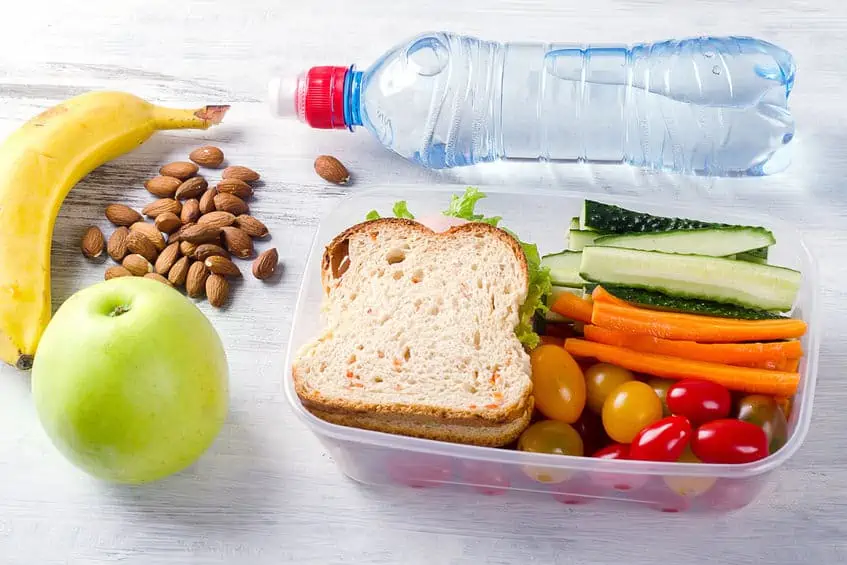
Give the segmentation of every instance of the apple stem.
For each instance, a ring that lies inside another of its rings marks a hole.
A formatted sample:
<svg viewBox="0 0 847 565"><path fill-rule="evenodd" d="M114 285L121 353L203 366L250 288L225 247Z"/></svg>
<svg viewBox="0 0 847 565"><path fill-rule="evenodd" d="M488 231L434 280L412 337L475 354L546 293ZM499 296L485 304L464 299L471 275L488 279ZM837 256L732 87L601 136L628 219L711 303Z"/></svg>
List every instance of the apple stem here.
<svg viewBox="0 0 847 565"><path fill-rule="evenodd" d="M127 305L118 305L108 314L112 317L116 317L126 313L130 311L130 307Z"/></svg>

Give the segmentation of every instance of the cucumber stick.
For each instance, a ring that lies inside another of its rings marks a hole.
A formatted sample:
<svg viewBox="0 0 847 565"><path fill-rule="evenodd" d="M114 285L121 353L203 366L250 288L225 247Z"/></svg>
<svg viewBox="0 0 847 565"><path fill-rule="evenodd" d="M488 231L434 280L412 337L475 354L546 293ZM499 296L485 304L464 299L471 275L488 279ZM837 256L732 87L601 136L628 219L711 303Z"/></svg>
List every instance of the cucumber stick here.
<svg viewBox="0 0 847 565"><path fill-rule="evenodd" d="M545 297L545 304L549 308L561 294L568 293L583 297L583 288L569 287L553 286L550 294ZM572 321L552 311L548 310L544 316L545 320L549 322L569 322Z"/></svg>
<svg viewBox="0 0 847 565"><path fill-rule="evenodd" d="M581 251L585 246L594 244L595 240L602 237L602 234L594 231L584 230L572 230L569 231L568 240L568 249L571 251Z"/></svg>
<svg viewBox="0 0 847 565"><path fill-rule="evenodd" d="M658 232L662 231L707 228L726 227L730 225L682 218L662 217L630 210L617 206L585 199L580 217L580 229L591 229L606 233Z"/></svg>
<svg viewBox="0 0 847 565"><path fill-rule="evenodd" d="M766 319L778 319L784 317L776 312L746 308L730 304L724 304L706 300L676 297L649 290L623 287L603 286L604 290L620 299L635 305L651 309L737 319L759 320Z"/></svg>
<svg viewBox="0 0 847 565"><path fill-rule="evenodd" d="M581 252L564 251L559 253L544 256L541 260L541 267L549 267L552 283L552 285L575 288L581 288L585 282L579 275L581 260Z"/></svg>
<svg viewBox="0 0 847 565"><path fill-rule="evenodd" d="M801 273L791 269L709 256L672 254L659 252L596 246L588 246L583 250L579 276L586 281L613 286L622 286L656 291L667 295L699 299L763 310L786 311L791 309L801 283Z"/></svg>
<svg viewBox="0 0 847 565"><path fill-rule="evenodd" d="M768 260L768 247L761 247L763 248L754 249L743 253L739 253L735 258L739 260L762 264L767 264Z"/></svg>
<svg viewBox="0 0 847 565"><path fill-rule="evenodd" d="M602 236L595 239L593 245L673 253L718 256L727 256L773 245L775 241L773 234L768 229L757 227L742 227L723 227L671 230L659 232L645 232Z"/></svg>

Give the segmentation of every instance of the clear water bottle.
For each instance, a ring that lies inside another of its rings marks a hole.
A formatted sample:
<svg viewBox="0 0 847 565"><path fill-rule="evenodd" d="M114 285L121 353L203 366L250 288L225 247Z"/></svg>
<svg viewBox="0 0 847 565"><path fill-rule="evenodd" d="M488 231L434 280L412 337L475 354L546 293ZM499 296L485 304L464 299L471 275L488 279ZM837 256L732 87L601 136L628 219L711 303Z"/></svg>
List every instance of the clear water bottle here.
<svg viewBox="0 0 847 565"><path fill-rule="evenodd" d="M627 46L492 42L449 33L426 33L390 50L364 72L351 67L315 67L295 78L276 78L270 83L270 105L276 115L296 117L314 128L352 129L362 125L386 147L426 167L440 169L501 160L520 160L624 163L645 168L711 176L758 176L776 173L788 166L790 143L794 135L794 121L787 105L794 81L796 67L790 53L770 43L747 37L706 37Z"/></svg>

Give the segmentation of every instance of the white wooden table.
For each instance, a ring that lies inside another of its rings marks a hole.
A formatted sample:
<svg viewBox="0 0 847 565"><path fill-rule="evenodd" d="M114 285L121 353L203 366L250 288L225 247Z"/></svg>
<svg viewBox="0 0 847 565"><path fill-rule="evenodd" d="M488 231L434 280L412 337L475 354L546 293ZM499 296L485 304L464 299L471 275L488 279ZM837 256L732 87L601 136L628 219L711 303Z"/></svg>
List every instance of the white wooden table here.
<svg viewBox="0 0 847 565"><path fill-rule="evenodd" d="M233 103L224 125L204 133L162 133L135 152L94 172L71 193L54 234L54 306L103 275L82 258L77 247L83 225L102 220L103 205L116 200L142 205L148 198L140 184L162 163L207 140L221 146L232 160L258 169L267 181L253 207L268 224L286 270L279 284L267 286L250 279L236 291L231 308L221 313L202 304L225 341L232 371L231 417L214 447L190 470L144 488L122 488L101 484L75 470L59 456L42 433L31 405L28 376L3 367L0 378L0 561L5 564L120 563L152 565L232 563L377 564L584 563L834 563L847 561L847 357L844 350L847 316L842 288L847 274L847 111L847 5L836 0L658 1L431 0L427 2L325 0L318 2L136 0L72 2L31 0L6 7L0 43L0 126L3 135L46 106L95 87L128 90L158 102L182 105ZM343 478L319 444L291 413L282 394L280 365L308 245L319 218L344 194L378 184L456 182L550 186L576 178L592 191L616 190L615 179L621 172L572 167L492 167L442 174L425 171L388 154L364 133L325 132L271 119L264 104L266 80L273 72L294 72L315 64L367 64L395 42L422 30L449 29L497 39L633 42L702 34L751 34L779 43L797 56L799 72L792 104L798 123L798 148L794 164L785 174L755 182L686 180L678 196L733 201L802 225L820 258L826 319L813 426L804 446L750 508L723 516L705 518L622 509L615 513L496 497L457 496L436 491L366 489ZM318 153L332 153L348 164L357 182L347 189L329 186L314 175L311 162Z"/></svg>

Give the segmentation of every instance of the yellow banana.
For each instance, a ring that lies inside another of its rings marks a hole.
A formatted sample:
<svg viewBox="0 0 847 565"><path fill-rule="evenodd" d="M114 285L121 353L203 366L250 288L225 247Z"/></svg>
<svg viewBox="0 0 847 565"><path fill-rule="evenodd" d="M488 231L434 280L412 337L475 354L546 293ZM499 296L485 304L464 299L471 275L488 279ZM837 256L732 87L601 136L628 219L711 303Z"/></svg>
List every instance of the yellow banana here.
<svg viewBox="0 0 847 565"><path fill-rule="evenodd" d="M208 106L198 109L177 109L158 106L130 94L119 92L97 91L74 97L43 112L14 131L0 146L0 360L25 370L30 368L40 338L51 317L51 294L50 271L51 240L56 216L68 192L88 173L102 164L134 149L144 142L157 130L185 128L205 129L220 122L229 106Z"/></svg>

